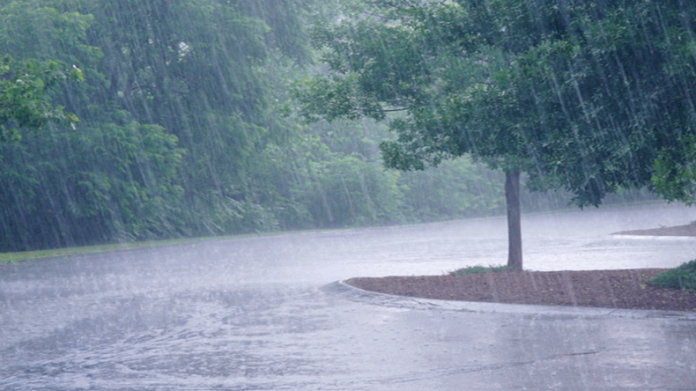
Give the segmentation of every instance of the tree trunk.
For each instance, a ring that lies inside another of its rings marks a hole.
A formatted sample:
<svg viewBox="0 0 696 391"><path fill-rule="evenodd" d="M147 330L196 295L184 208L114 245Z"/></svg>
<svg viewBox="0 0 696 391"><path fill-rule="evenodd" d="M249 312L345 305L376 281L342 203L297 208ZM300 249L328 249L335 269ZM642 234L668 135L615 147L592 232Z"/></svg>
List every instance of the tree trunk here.
<svg viewBox="0 0 696 391"><path fill-rule="evenodd" d="M522 271L523 265L521 227L520 189L520 171L506 171L505 192L507 208L508 234L508 239L509 245L507 266L512 270L517 270Z"/></svg>

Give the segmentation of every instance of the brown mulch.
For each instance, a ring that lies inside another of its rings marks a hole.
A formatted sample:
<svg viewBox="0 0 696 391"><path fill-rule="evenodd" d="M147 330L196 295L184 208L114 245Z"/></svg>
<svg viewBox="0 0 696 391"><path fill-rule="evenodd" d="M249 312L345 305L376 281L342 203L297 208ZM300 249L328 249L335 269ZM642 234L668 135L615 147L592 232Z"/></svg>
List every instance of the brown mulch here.
<svg viewBox="0 0 696 391"><path fill-rule="evenodd" d="M396 276L377 278L356 278L346 281L351 285L361 289L395 295L445 300L562 306L593 307L627 309L682 311L696 312L696 292L666 289L653 286L648 283L649 279L666 269L632 269L630 270L601 270L537 272L533 271L513 272L500 272L479 274L403 277ZM696 225L660 228L650 230L628 231L617 233L624 235L681 236L696 236Z"/></svg>
<svg viewBox="0 0 696 391"><path fill-rule="evenodd" d="M678 226L670 227L665 227L650 229L639 230L625 231L615 233L615 235L634 235L657 236L696 236L696 225L689 224L687 225Z"/></svg>
<svg viewBox="0 0 696 391"><path fill-rule="evenodd" d="M631 270L604 270L582 271L535 272L530 271L485 273L477 274L406 277L358 278L350 279L347 283L360 289L396 295L435 299L522 304L656 310L685 311L696 311L696 293L692 292L659 288L648 284L646 280L667 269L635 269Z"/></svg>

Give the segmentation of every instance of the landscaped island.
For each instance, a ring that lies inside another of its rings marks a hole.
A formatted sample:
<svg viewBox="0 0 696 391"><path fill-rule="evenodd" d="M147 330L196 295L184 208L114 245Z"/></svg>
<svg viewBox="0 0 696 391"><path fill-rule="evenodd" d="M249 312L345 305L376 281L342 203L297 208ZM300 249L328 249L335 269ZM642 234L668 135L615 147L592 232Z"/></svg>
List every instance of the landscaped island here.
<svg viewBox="0 0 696 391"><path fill-rule="evenodd" d="M356 278L348 280L348 284L361 289L389 294L435 299L541 305L549 305L627 309L682 311L696 311L696 292L658 287L649 283L652 278L670 269L632 269L624 270L553 271L549 272L527 271L518 272L512 271L452 275L405 277L394 276L378 278ZM679 236L696 236L696 226L691 225L616 233L623 235Z"/></svg>

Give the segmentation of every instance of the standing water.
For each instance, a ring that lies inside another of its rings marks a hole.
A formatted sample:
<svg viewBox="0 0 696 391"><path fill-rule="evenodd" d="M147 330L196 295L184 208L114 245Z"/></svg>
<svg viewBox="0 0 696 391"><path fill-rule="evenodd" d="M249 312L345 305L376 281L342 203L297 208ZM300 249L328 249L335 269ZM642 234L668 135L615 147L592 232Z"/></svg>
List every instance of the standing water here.
<svg viewBox="0 0 696 391"><path fill-rule="evenodd" d="M637 318L570 313L494 312L485 308L478 312L444 310L431 306L382 305L379 301L329 293L321 289L326 283L357 276L440 274L467 265L504 263L506 255L505 218L490 218L397 227L298 233L264 237L242 238L36 261L0 268L0 389L10 390L38 389L161 390L462 390L554 389L612 390L619 389L686 389L696 383L696 325L693 320L649 316ZM695 257L696 240L683 238L639 238L611 236L616 231L686 224L694 218L693 210L677 205L654 204L637 207L625 207L523 216L527 269L540 270L674 267Z"/></svg>

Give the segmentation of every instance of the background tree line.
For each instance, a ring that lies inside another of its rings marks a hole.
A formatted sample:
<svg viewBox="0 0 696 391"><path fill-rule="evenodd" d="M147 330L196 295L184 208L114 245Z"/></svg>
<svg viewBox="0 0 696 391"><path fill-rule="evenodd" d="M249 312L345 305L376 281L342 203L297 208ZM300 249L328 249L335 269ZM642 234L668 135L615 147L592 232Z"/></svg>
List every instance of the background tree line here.
<svg viewBox="0 0 696 391"><path fill-rule="evenodd" d="M478 32L471 16L519 19L523 1L485 2L489 9L474 10L456 2L342 2L348 9L329 2L305 0L175 0L171 1L141 0L20 0L0 2L0 54L8 56L0 69L3 139L0 145L0 252L121 241L278 230L399 223L500 213L506 209L501 174L483 167L479 159L495 168L521 161L535 184L562 183L571 193L576 189L550 168L557 163L575 172L568 159L563 148L548 156L524 160L519 150L499 152L496 148L534 145L505 142L510 128L499 119L523 118L533 130L553 121L565 129L585 117L580 110L558 119L556 91L568 95L574 91L565 73L564 89L529 93L525 88L551 83L535 65L537 58L564 56L574 61L577 55L556 43L548 49L538 43L496 47L495 30ZM361 32L380 62L370 62L373 77L394 82L377 97L356 94L355 82L375 91L381 85L350 77L336 95L309 100L310 107L298 107L288 86L317 88L299 81L309 75L320 78L338 61L317 62L332 37L319 27L343 20L350 12L368 28ZM478 130L496 129L491 145L477 142L458 149L416 149L422 134L436 135L445 123L452 133L476 122ZM383 168L380 143L388 161L429 162L421 152L434 151L436 162L451 156L467 156L443 163L437 170L404 173ZM351 109L346 120L306 122L309 113L334 108L333 102ZM673 161L691 153L688 147L656 151L668 180ZM640 181L617 181L615 186L601 189L602 195L644 185L647 173L638 170ZM675 80L689 67L689 44L684 42L680 62L669 60ZM378 104L386 99L400 107L409 102L420 108L405 115ZM404 26L403 32L368 16L376 9ZM454 85L468 85L477 100L457 101ZM468 45L471 56L494 66L475 66L457 52ZM448 70L433 85L419 69ZM410 50L439 63L402 61ZM548 117L519 116L531 107L543 107ZM553 193L545 199L555 205L565 205L565 193ZM525 193L522 202L531 209L542 202ZM413 38L430 39L439 45L411 46ZM628 35L617 42L647 46ZM384 45L407 34L401 45ZM530 32L515 28L511 39ZM483 77L500 83L470 83ZM676 182L670 179L657 186L666 189ZM467 43L472 35L489 41ZM535 71L542 76L524 83ZM538 14L540 20L561 16ZM388 117L391 125L375 122ZM482 146L490 145L494 153L487 153ZM688 115L680 119L690 127ZM510 68L508 64L533 64ZM458 26L469 19L473 25Z"/></svg>

